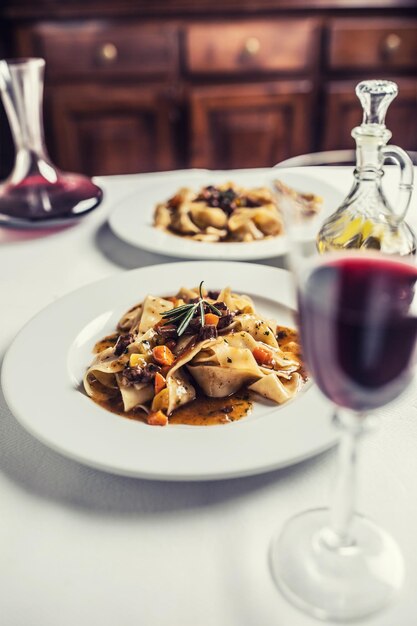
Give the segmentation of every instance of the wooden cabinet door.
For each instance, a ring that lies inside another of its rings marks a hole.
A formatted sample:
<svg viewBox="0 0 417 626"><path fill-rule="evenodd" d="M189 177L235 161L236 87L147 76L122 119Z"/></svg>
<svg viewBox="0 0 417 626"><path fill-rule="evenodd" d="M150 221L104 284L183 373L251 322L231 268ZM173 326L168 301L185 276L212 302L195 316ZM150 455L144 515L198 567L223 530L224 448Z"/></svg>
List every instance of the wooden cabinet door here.
<svg viewBox="0 0 417 626"><path fill-rule="evenodd" d="M172 123L173 109L166 99L162 88L154 85L145 87L102 85L89 85L57 86L47 96L49 130L55 139L51 152L58 165L65 170L76 171L92 175L121 174L174 169L182 164L175 148L175 129Z"/></svg>
<svg viewBox="0 0 417 626"><path fill-rule="evenodd" d="M351 130L356 126L361 124L362 118L362 108L355 92L355 88L359 80L353 81L335 81L328 86L326 91L324 116L325 126L321 149L326 150L354 148L356 144L351 136ZM392 132L392 143L409 150L417 151L417 80L404 78L398 79L392 78L399 86L399 93L389 107L386 118L386 125Z"/></svg>
<svg viewBox="0 0 417 626"><path fill-rule="evenodd" d="M311 103L312 86L309 81L279 81L271 83L240 85L235 84L195 87L190 94L191 134L191 166L223 169L270 166L290 156L310 151L312 146Z"/></svg>

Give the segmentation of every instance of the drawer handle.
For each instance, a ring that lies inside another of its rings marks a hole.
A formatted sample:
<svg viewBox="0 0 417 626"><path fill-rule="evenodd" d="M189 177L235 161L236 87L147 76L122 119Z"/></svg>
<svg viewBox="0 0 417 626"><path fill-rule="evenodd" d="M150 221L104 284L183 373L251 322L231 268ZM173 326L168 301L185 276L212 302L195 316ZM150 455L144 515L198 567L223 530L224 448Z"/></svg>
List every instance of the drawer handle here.
<svg viewBox="0 0 417 626"><path fill-rule="evenodd" d="M394 54L399 48L401 44L401 38L398 34L394 33L389 33L391 34L387 35L384 41L383 46L385 53L388 55Z"/></svg>
<svg viewBox="0 0 417 626"><path fill-rule="evenodd" d="M256 37L249 37L245 42L244 46L244 50L247 55L251 56L255 56L259 53L261 45L259 39Z"/></svg>
<svg viewBox="0 0 417 626"><path fill-rule="evenodd" d="M103 44L99 47L98 54L100 60L104 62L109 64L115 62L118 57L118 50L115 44L109 42Z"/></svg>

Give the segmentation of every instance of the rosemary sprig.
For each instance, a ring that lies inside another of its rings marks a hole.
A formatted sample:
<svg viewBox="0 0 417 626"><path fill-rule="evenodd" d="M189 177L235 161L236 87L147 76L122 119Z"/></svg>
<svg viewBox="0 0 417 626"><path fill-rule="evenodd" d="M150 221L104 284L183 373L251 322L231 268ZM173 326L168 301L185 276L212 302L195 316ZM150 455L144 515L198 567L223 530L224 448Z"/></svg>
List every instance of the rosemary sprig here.
<svg viewBox="0 0 417 626"><path fill-rule="evenodd" d="M200 300L199 304L200 312L201 326L204 326L205 324L205 317L203 300Z"/></svg>
<svg viewBox="0 0 417 626"><path fill-rule="evenodd" d="M200 282L199 289L200 300L199 302L200 312L201 326L203 327L205 323L204 304L204 298L202 293L202 289L203 281Z"/></svg>
<svg viewBox="0 0 417 626"><path fill-rule="evenodd" d="M214 313L220 317L222 316L222 314L220 310L215 307L215 306L210 303L206 301L205 302Z"/></svg>
<svg viewBox="0 0 417 626"><path fill-rule="evenodd" d="M193 307L187 312L186 312L182 320L177 329L177 333L179 337L183 334L194 315L195 307Z"/></svg>
<svg viewBox="0 0 417 626"><path fill-rule="evenodd" d="M162 317L166 317L167 318L176 316L180 314L184 311L189 309L191 307L195 305L191 304L185 304L162 313Z"/></svg>
<svg viewBox="0 0 417 626"><path fill-rule="evenodd" d="M200 310L201 326L204 326L205 320L204 305L206 304L217 316L221 317L222 315L221 311L212 304L205 300L202 292L202 288L204 281L201 281L199 288L200 299L195 303L185 304L165 312L160 315L165 320L171 323L178 323L177 332L178 336L181 336L184 332L192 319L198 307Z"/></svg>
<svg viewBox="0 0 417 626"><path fill-rule="evenodd" d="M206 300L204 298L202 292L202 286L204 282L202 280L199 286L200 299L200 303L208 305L208 306L214 313L220 317L222 316L222 314L220 310ZM204 311L202 307L203 315L204 317Z"/></svg>

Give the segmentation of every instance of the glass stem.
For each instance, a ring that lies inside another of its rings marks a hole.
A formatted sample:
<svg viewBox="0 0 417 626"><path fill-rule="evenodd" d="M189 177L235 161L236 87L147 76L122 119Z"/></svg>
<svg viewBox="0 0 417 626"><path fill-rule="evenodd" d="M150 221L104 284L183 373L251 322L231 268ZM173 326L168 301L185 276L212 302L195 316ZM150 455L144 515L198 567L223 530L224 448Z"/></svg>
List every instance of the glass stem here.
<svg viewBox="0 0 417 626"><path fill-rule="evenodd" d="M330 521L329 528L326 534L326 542L333 548L341 548L350 546L354 544L354 539L351 532L351 524L354 513L356 490L356 480L358 441L363 431L364 416L345 409L338 409L334 419L337 425L341 430L341 434L338 452L338 465L332 505L330 512Z"/></svg>

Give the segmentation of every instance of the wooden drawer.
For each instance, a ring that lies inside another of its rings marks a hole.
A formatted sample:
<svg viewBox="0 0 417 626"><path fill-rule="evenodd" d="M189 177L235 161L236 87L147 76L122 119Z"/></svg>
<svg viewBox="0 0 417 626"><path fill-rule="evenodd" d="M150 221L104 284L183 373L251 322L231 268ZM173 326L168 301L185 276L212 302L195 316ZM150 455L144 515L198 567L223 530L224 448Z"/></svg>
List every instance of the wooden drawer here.
<svg viewBox="0 0 417 626"><path fill-rule="evenodd" d="M175 139L174 128L169 117L168 104L164 97L164 82L148 85L139 84L121 85L114 84L110 90L107 84L78 84L76 88L71 85L56 85L45 93L50 113L48 120L55 138L54 152L59 166L66 170L82 171L90 175L124 174L138 172L176 169L182 165L179 155L178 143Z"/></svg>
<svg viewBox="0 0 417 626"><path fill-rule="evenodd" d="M107 25L100 22L91 22L62 24L50 23L43 23L30 28L29 36L21 36L21 48L32 47L31 56L34 52L46 59L48 76L57 79L69 76L87 76L91 79L95 76L110 75L124 76L129 75L166 75L176 71L178 64L178 40L176 28L170 25L125 24L121 25Z"/></svg>
<svg viewBox="0 0 417 626"><path fill-rule="evenodd" d="M329 63L332 68L339 69L379 68L383 70L387 68L404 69L410 69L417 68L417 20L391 19L349 19L347 20L334 20L330 25L329 54Z"/></svg>
<svg viewBox="0 0 417 626"><path fill-rule="evenodd" d="M259 20L192 24L186 29L186 66L189 72L199 74L231 73L236 74L254 70L265 72L285 71L300 72L310 68L317 57L317 23L314 19L294 20L272 21Z"/></svg>
<svg viewBox="0 0 417 626"><path fill-rule="evenodd" d="M271 166L290 156L311 151L313 130L312 115L312 100L313 86L310 80L280 80L248 84L220 84L195 87L190 94L191 141L191 166L218 169L245 168Z"/></svg>

